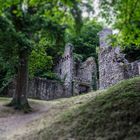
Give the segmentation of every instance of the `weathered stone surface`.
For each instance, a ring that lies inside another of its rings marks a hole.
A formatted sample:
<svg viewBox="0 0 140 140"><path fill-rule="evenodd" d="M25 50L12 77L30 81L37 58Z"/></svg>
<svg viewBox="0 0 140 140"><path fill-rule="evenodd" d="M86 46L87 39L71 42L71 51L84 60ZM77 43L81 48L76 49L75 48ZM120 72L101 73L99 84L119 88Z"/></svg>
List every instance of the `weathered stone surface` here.
<svg viewBox="0 0 140 140"><path fill-rule="evenodd" d="M124 78L126 79L137 76L138 75L140 75L139 70L139 66L140 60L136 60L138 61L135 61L131 63L127 63L127 65L125 65L124 70Z"/></svg>
<svg viewBox="0 0 140 140"><path fill-rule="evenodd" d="M111 48L107 48L103 51L101 52L100 50L99 59L99 75L100 89L103 89L116 83L119 81L124 79L124 71L123 64L122 62L118 63L116 59L115 49L110 47Z"/></svg>
<svg viewBox="0 0 140 140"><path fill-rule="evenodd" d="M96 63L93 57L89 57L85 62L74 62L73 55L73 45L71 44L67 44L63 55L56 65L54 69L54 71L61 80L64 83L61 83L58 81L49 80L40 78L36 78L30 81L29 84L29 97L34 98L47 100L59 98L64 97L68 97L74 95L78 95L82 93L90 92L92 90L100 88L100 89L104 89L119 82L121 80L126 79L140 75L140 60L130 63L125 58L125 54L121 53L121 51L119 47L115 47L117 48L111 46L111 40L110 36L112 35L112 30L108 29L105 29L99 33L100 40L99 59L99 81L97 78L97 68ZM15 82L14 82L8 87L8 92L11 94L15 92Z"/></svg>
<svg viewBox="0 0 140 140"><path fill-rule="evenodd" d="M28 91L28 95L27 96L31 98L38 99L46 100L50 100L64 97L68 97L68 96L65 91L63 84L57 81L52 80L48 80L44 78L37 78L37 77L29 81ZM5 91L8 96L12 96L15 92L16 82L16 80L12 80L14 81L7 87L7 91Z"/></svg>
<svg viewBox="0 0 140 140"><path fill-rule="evenodd" d="M97 71L96 63L93 57L89 57L86 61L82 63L74 62L73 55L73 47L71 44L67 44L65 48L65 51L63 56L57 65L56 64L55 71L62 81L64 81L64 86L66 91L68 95L78 95L78 94L91 91L93 88L93 86L96 87Z"/></svg>
<svg viewBox="0 0 140 140"><path fill-rule="evenodd" d="M90 91L94 88L95 90L96 86L97 74L97 70L96 63L93 57L89 57L85 62L75 64L74 62L73 55L73 48L72 44L67 44L65 48L65 49L64 53L62 57L57 63L54 69L54 71L61 80L63 82L57 81L49 80L41 78L35 78L29 82L28 96L32 98L34 98L46 100L54 99L58 98L67 97L74 95L78 95L82 93L85 93ZM15 92L15 84L12 83L8 89L8 92ZM78 68L76 65L78 64Z"/></svg>
<svg viewBox="0 0 140 140"><path fill-rule="evenodd" d="M99 61L99 79L100 89L104 89L119 82L121 80L130 78L136 76L140 74L139 71L139 63L140 61L136 61L132 63L129 63L125 58L125 54L121 53L120 48L118 47L114 47L110 46L111 42L110 38L108 37L112 35L112 31L109 29L105 29L99 33L100 41Z"/></svg>
<svg viewBox="0 0 140 140"><path fill-rule="evenodd" d="M139 76L140 74L140 62L138 62L138 66Z"/></svg>
<svg viewBox="0 0 140 140"><path fill-rule="evenodd" d="M112 35L112 30L107 28L104 28L106 29L103 29L103 31L99 32L98 36L99 34L100 45L100 49L103 48L103 49L108 48L108 46L112 45L110 44L111 42L110 35Z"/></svg>
<svg viewBox="0 0 140 140"><path fill-rule="evenodd" d="M68 95L71 95L72 93L72 88L73 72L73 62L74 64L73 55L73 45L69 43L68 43L65 48L65 49L64 53L62 57L55 67L54 71L58 76L64 83L65 89Z"/></svg>
<svg viewBox="0 0 140 140"><path fill-rule="evenodd" d="M47 100L55 99L64 97L68 96L64 93L66 93L64 88L63 84L58 82L59 81L47 80L43 78L35 78L29 82L29 84L28 97L40 99Z"/></svg>
<svg viewBox="0 0 140 140"><path fill-rule="evenodd" d="M74 76L73 85L74 94L78 94L82 93L86 92L85 93L90 91L94 89L95 91L96 87L97 74L97 70L96 63L93 57L89 57L85 62L78 64L78 67L75 67L75 71L77 72L74 72Z"/></svg>

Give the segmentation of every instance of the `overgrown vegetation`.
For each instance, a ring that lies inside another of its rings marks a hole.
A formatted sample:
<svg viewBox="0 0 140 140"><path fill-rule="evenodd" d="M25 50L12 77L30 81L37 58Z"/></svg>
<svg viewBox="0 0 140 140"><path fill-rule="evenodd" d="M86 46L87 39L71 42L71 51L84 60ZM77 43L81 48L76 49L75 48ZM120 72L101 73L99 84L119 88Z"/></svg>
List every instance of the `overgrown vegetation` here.
<svg viewBox="0 0 140 140"><path fill-rule="evenodd" d="M137 60L140 60L140 48L136 47L137 46L133 46L131 47L127 47L123 49L123 53L127 54L126 55L125 57L129 62L133 62Z"/></svg>
<svg viewBox="0 0 140 140"><path fill-rule="evenodd" d="M82 25L82 15L81 17L82 12L81 8L88 7L90 6L90 0L86 2L86 6L82 0L75 0L71 1L59 0L52 1L48 0L40 0L42 1L30 0L26 1L26 0L7 1L0 0L0 43L1 41L0 48L0 59L5 62L14 59L12 62L12 67L15 71L13 73L9 69L0 69L0 74L4 74L4 78L2 77L1 85L3 90L5 85L4 82L9 83L9 78L7 75L7 71L12 73L9 74L12 78L15 73L17 82L16 87L16 92L14 97L9 106L13 106L17 109L22 109L25 105L27 109L29 106L27 99L28 83L28 69L30 72L30 77L38 75L45 75L44 71L50 72L54 62L61 53L65 43L65 29L69 27L67 26L74 27L74 31L77 35L79 33ZM3 62L2 65L7 66ZM29 70L29 66L30 64L30 68Z"/></svg>
<svg viewBox="0 0 140 140"><path fill-rule="evenodd" d="M9 99L4 98L0 98L0 110L1 114L0 117L5 117L5 119L9 119L9 121L5 122L0 121L5 124L1 126L0 125L0 129L7 131L2 133L3 139L8 135L9 140L20 140L25 139L36 140L64 140L68 139L85 140L96 140L100 139L105 140L115 139L130 140L138 140L140 136L140 122L139 118L140 104L140 77L139 77L123 81L107 90L103 90L69 98L65 98L51 101L31 100L30 99L30 103L35 110L36 111L25 115L19 111L13 110L1 105L9 102ZM12 124L13 122L18 123L18 129L8 124ZM12 119L10 118L12 114ZM23 127L23 122L25 123ZM7 127L3 127L6 125Z"/></svg>
<svg viewBox="0 0 140 140"><path fill-rule="evenodd" d="M102 17L107 23L107 24L111 25L112 29L116 30L118 32L112 36L114 41L114 43L113 41L114 46L121 46L123 50L126 54L126 58L131 62L132 62L139 59L140 57L139 52L140 54L140 23L139 25L140 19L140 10L139 12L140 6L140 1L138 0L100 0L99 5L100 10L100 14Z"/></svg>
<svg viewBox="0 0 140 140"><path fill-rule="evenodd" d="M91 101L87 102L79 107L70 111L66 111L66 112L62 114L60 118L48 128L42 130L39 134L42 139L56 140L56 139L60 140L69 139L83 140L81 139L88 140L96 140L100 139L104 140L115 139L132 140L139 139L140 137L140 113L139 115L140 107L140 77L132 79L125 81L124 81L110 88L103 94L98 95L95 99L91 99Z"/></svg>
<svg viewBox="0 0 140 140"><path fill-rule="evenodd" d="M135 46L140 47L140 23L139 25L140 19L140 10L139 12L140 6L140 1L138 0L100 0L99 4L100 6L101 11L100 14L101 14L103 18L105 18L108 23L114 26L113 27L113 28L118 30L118 34L115 37L117 41L117 44L121 45L123 47L130 47Z"/></svg>
<svg viewBox="0 0 140 140"><path fill-rule="evenodd" d="M89 57L93 56L97 62L98 57L98 53L97 49L99 46L99 38L98 33L102 30L102 26L101 23L97 22L94 20L87 20L85 19L83 23L83 25L81 29L81 31L78 36L73 34L71 34L68 32L66 37L67 41L68 42L72 42L70 43L74 44L74 56L75 60L82 61L84 61Z"/></svg>
<svg viewBox="0 0 140 140"><path fill-rule="evenodd" d="M30 78L37 76L44 77L50 79L59 79L52 71L54 65L56 61L62 54L64 49L64 45L68 42L74 43L75 48L74 52L75 59L79 61L84 61L87 57L91 56L95 57L97 62L97 48L99 44L97 33L102 29L102 25L92 18L94 13L92 0L53 0L55 1L47 0L43 0L39 1L35 0L16 0L12 1L6 0L0 0L0 93L11 82L12 78L17 77L17 82L16 95L13 103L13 100L10 105L12 105L18 102L15 108L19 108L26 102L28 107L28 103L26 97L27 93L28 79L28 69ZM110 0L101 0L99 3L101 10L102 16L107 20L109 24L113 24L114 29L119 29L119 34L114 37L118 44L129 48L124 51L129 55L125 56L131 61L139 59L139 49L136 48L140 46L140 28L139 24L140 14L139 12L140 4L139 0L122 0L118 1ZM87 18L82 17L82 12L88 12L85 14L88 14ZM21 95L24 95L24 101L25 102L21 103ZM130 59L130 55L132 56Z"/></svg>
<svg viewBox="0 0 140 140"><path fill-rule="evenodd" d="M82 48L87 47L86 52L88 52L88 57L90 51L93 51L92 55L95 55L95 47L97 46L98 38L95 39L96 33L95 29L99 30L100 26L95 22L91 22L89 17L84 20L83 21L82 12L86 12L85 11L91 15L94 12L91 0L86 1L80 0L67 1L63 0L49 1L42 0L39 2L35 0L30 0L28 1L24 0L10 1L6 0L6 2L0 1L0 48L0 77L0 87L1 91L6 87L11 80L19 71L19 60L24 51L26 51L27 57L27 62L29 62L29 78L36 76L44 77L50 79L58 79L52 71L52 68L57 60L63 53L65 44L69 42L75 43L76 53L79 54L78 50L81 45L77 43L82 41ZM85 58L83 52L80 56ZM91 33L91 30L95 32ZM82 27L82 32L80 31ZM90 37L90 39L86 39ZM74 39L67 39L72 38ZM28 71L28 65L27 68Z"/></svg>

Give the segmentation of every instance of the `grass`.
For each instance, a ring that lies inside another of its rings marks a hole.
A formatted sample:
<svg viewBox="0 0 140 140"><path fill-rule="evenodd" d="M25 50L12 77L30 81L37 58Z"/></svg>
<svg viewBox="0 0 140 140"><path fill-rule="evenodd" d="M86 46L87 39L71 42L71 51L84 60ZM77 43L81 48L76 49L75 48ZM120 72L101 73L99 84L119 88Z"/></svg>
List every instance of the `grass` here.
<svg viewBox="0 0 140 140"><path fill-rule="evenodd" d="M2 132L2 136L0 135L0 139L5 140L29 140L40 140L41 134L40 136L40 132L48 127L49 127L57 120L58 120L63 112L72 110L77 107L83 105L84 103L89 101L98 94L100 94L100 91L99 91L95 93L91 93L83 95L73 97L69 98L57 99L58 100L49 101L35 100L29 99L29 102L32 108L33 108L33 112L28 114L21 113L20 111L14 110L10 110L12 109L4 106L3 105L8 103L11 99L4 98L0 98L0 100L3 102L0 102L0 116L5 114L5 117L3 117L7 120L6 122L0 121L3 125L0 126L0 132L1 134L1 128L4 132L3 134ZM6 110L9 109L9 113L7 112L6 114L4 110ZM13 111L13 113L10 113L10 111ZM12 116L12 120L11 118Z"/></svg>
<svg viewBox="0 0 140 140"><path fill-rule="evenodd" d="M140 82L140 77L132 79L126 81L122 81L122 82L108 89L104 94L100 94L95 98L91 99L90 101L83 104L63 113L53 124L45 129L41 130L39 133L40 138L46 140L102 140L139 140L140 138Z"/></svg>
<svg viewBox="0 0 140 140"><path fill-rule="evenodd" d="M51 101L47 101L30 100L30 104L36 109L36 113L34 115L42 114L36 119L27 124L26 123L26 127L22 127L18 132L16 128L15 135L11 134L9 138L11 140L55 140L119 140L140 140L140 81L140 77L129 79L130 80L125 80L114 86L113 86L107 90L99 91L87 94L74 97L61 99ZM4 103L10 100L2 98L0 98L0 102ZM47 110L43 109L47 106ZM31 116L28 117L31 118Z"/></svg>

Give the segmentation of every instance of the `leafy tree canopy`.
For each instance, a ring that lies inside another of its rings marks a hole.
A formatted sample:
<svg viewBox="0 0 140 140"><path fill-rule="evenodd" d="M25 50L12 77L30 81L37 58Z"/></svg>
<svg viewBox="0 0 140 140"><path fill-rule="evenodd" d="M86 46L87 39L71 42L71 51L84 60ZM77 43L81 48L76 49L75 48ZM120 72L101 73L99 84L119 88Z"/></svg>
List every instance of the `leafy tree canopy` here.
<svg viewBox="0 0 140 140"><path fill-rule="evenodd" d="M62 54L65 41L65 30L69 28L73 29L73 34L78 34L83 24L82 18L81 13L82 15L82 8L89 12L93 9L91 5L92 1L90 0L87 1L77 0L22 0L0 0L0 53L1 67L0 72L2 85L12 78L13 74L17 74L19 62L19 52L26 50L29 56L29 68L30 76L39 75L44 71L51 71L53 63L58 56Z"/></svg>
<svg viewBox="0 0 140 140"><path fill-rule="evenodd" d="M73 43L74 45L74 52L75 56L74 54L76 60L84 61L85 60L89 57L91 56L95 57L96 61L98 57L97 50L98 45L99 47L99 39L98 35L97 35L100 30L101 32L102 26L102 25L94 20L87 20L85 19L83 23L84 23L81 30L80 34L78 36L73 34L70 33L72 32L68 32L67 35L67 41L69 41Z"/></svg>
<svg viewBox="0 0 140 140"><path fill-rule="evenodd" d="M113 27L116 29L118 29L119 33L115 38L117 39L118 44L124 47L125 46L129 47L134 46L140 47L140 10L140 1L138 0L100 0L100 5L102 17L104 17L108 22L109 23L113 24Z"/></svg>

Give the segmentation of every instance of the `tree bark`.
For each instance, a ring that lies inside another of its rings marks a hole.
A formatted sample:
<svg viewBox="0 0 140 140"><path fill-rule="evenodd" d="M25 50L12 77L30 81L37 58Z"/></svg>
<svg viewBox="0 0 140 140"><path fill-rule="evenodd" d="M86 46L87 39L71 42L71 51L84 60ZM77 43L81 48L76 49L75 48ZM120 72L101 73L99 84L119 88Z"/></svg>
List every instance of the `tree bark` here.
<svg viewBox="0 0 140 140"><path fill-rule="evenodd" d="M15 109L23 110L23 111L27 112L31 111L31 109L28 102L27 98L28 86L28 51L29 50L25 49L19 52L19 61L18 72L16 82L16 91L10 104L8 105L10 106L14 106Z"/></svg>

